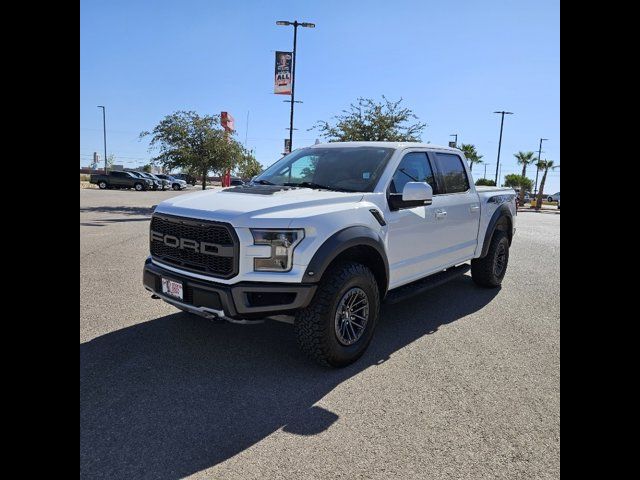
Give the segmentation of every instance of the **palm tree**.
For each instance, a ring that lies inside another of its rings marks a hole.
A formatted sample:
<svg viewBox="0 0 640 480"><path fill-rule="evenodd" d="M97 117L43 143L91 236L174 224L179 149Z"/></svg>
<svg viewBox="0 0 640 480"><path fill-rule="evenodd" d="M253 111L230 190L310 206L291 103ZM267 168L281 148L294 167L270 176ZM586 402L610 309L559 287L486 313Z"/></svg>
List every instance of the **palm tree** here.
<svg viewBox="0 0 640 480"><path fill-rule="evenodd" d="M459 149L462 150L469 163L470 172L472 170L473 164L478 163L478 164L483 163L482 160L483 156L478 154L476 147L472 144L465 144L461 144Z"/></svg>
<svg viewBox="0 0 640 480"><path fill-rule="evenodd" d="M536 201L536 210L541 209L544 187L548 171L552 168L552 170L560 166L554 166L554 160L541 160L536 163L537 168L543 171L543 175L541 180L540 187Z"/></svg>
<svg viewBox="0 0 640 480"><path fill-rule="evenodd" d="M524 152L520 151L513 156L517 159L517 163L522 165L522 177L526 177L526 169L528 165L532 163L536 160L534 157L534 152ZM525 193L524 188L521 188L519 195L520 205L524 205L524 197Z"/></svg>

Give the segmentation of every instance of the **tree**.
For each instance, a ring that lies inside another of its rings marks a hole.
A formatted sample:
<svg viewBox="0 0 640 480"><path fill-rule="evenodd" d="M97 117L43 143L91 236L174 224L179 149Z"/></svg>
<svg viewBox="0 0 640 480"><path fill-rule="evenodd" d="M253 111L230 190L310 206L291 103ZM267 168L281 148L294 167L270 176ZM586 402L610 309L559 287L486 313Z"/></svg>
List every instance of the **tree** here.
<svg viewBox="0 0 640 480"><path fill-rule="evenodd" d="M165 117L151 132L145 131L140 134L140 138L151 136L150 151L158 149L158 155L152 159L152 163L160 163L164 169L170 171L176 168L180 168L184 171L197 172L203 176L202 190L206 188L207 175L211 171L220 176L229 171L234 169L242 154L242 146L228 133L221 127L219 116L206 115L202 116L193 111L178 111Z"/></svg>
<svg viewBox="0 0 640 480"><path fill-rule="evenodd" d="M310 130L315 128L319 130L321 135L330 142L347 141L420 141L420 135L427 124L418 122L410 123L412 119L418 119L411 109L400 106L402 99L394 102L382 95L382 101L378 102L372 99L358 98L356 104L350 104L349 110L343 110L341 114L333 117L336 121L335 126L326 121L318 121Z"/></svg>
<svg viewBox="0 0 640 480"><path fill-rule="evenodd" d="M544 188L548 171L560 167L558 166L554 166L554 160L541 160L536 163L537 168L543 171L543 175L540 183L540 187L537 196L535 209L537 210L541 208Z"/></svg>
<svg viewBox="0 0 640 480"><path fill-rule="evenodd" d="M476 186L496 186L496 184L494 180L492 180L484 178L479 178L475 183Z"/></svg>
<svg viewBox="0 0 640 480"><path fill-rule="evenodd" d="M261 173L263 169L261 164L257 160L251 151L244 150L242 155L236 167L236 173L239 177L244 179L251 178Z"/></svg>
<svg viewBox="0 0 640 480"><path fill-rule="evenodd" d="M532 189L533 183L530 179L521 175L514 174L510 174L505 176L504 187L519 188L521 193L525 191L529 191Z"/></svg>
<svg viewBox="0 0 640 480"><path fill-rule="evenodd" d="M521 176L526 178L526 170L528 165L532 163L536 160L534 157L535 153L530 151L526 152L519 151L518 153L513 155L517 159L517 163L522 165L522 172ZM523 205L524 203L524 198L525 192L522 188L519 195L520 200L520 204Z"/></svg>
<svg viewBox="0 0 640 480"><path fill-rule="evenodd" d="M482 160L483 156L478 154L476 147L472 144L464 144L463 142L460 146L460 150L462 150L468 160L470 171L472 171L472 168L475 163L483 163Z"/></svg>
<svg viewBox="0 0 640 480"><path fill-rule="evenodd" d="M151 164L147 164L142 167L142 171L147 173L151 173L152 167L152 165Z"/></svg>

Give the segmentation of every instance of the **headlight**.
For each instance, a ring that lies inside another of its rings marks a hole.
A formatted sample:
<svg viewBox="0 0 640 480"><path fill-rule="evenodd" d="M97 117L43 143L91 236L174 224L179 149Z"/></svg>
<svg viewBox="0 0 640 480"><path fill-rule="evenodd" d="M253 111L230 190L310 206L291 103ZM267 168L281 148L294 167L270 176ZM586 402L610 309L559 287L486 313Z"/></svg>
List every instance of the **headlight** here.
<svg viewBox="0 0 640 480"><path fill-rule="evenodd" d="M251 229L255 245L271 245L271 256L266 258L254 258L254 271L269 271L286 272L291 270L292 266L293 251L297 245L304 237L304 229L298 229L294 230L290 229L283 230Z"/></svg>

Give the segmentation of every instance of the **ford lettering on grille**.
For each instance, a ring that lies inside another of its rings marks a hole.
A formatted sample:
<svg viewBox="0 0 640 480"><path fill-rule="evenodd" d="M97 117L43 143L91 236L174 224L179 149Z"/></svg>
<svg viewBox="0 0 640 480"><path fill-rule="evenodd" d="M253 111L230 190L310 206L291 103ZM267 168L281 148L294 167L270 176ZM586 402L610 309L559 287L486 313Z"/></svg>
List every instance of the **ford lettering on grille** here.
<svg viewBox="0 0 640 480"><path fill-rule="evenodd" d="M153 214L150 231L150 247L152 256L160 261L178 266L185 269L220 277L229 278L237 274L237 240L231 226L218 222L202 221L161 214Z"/></svg>

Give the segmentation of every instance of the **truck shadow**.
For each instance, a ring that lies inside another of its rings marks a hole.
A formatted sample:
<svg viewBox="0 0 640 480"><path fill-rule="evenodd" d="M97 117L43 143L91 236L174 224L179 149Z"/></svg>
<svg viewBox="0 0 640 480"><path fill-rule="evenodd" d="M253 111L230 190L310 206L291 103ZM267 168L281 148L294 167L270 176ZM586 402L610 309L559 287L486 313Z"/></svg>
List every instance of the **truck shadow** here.
<svg viewBox="0 0 640 480"><path fill-rule="evenodd" d="M85 477L178 479L213 466L243 451L279 429L299 435L314 435L327 429L338 419L337 415L315 404L342 382L389 359L391 355L422 336L435 333L442 326L466 317L487 305L499 291L482 289L474 285L469 276L463 276L441 287L399 304L384 307L373 341L365 355L355 364L340 370L325 369L312 363L298 351L291 326L274 322L253 326L218 324L182 313L173 314L110 333L80 345L81 477Z"/></svg>

